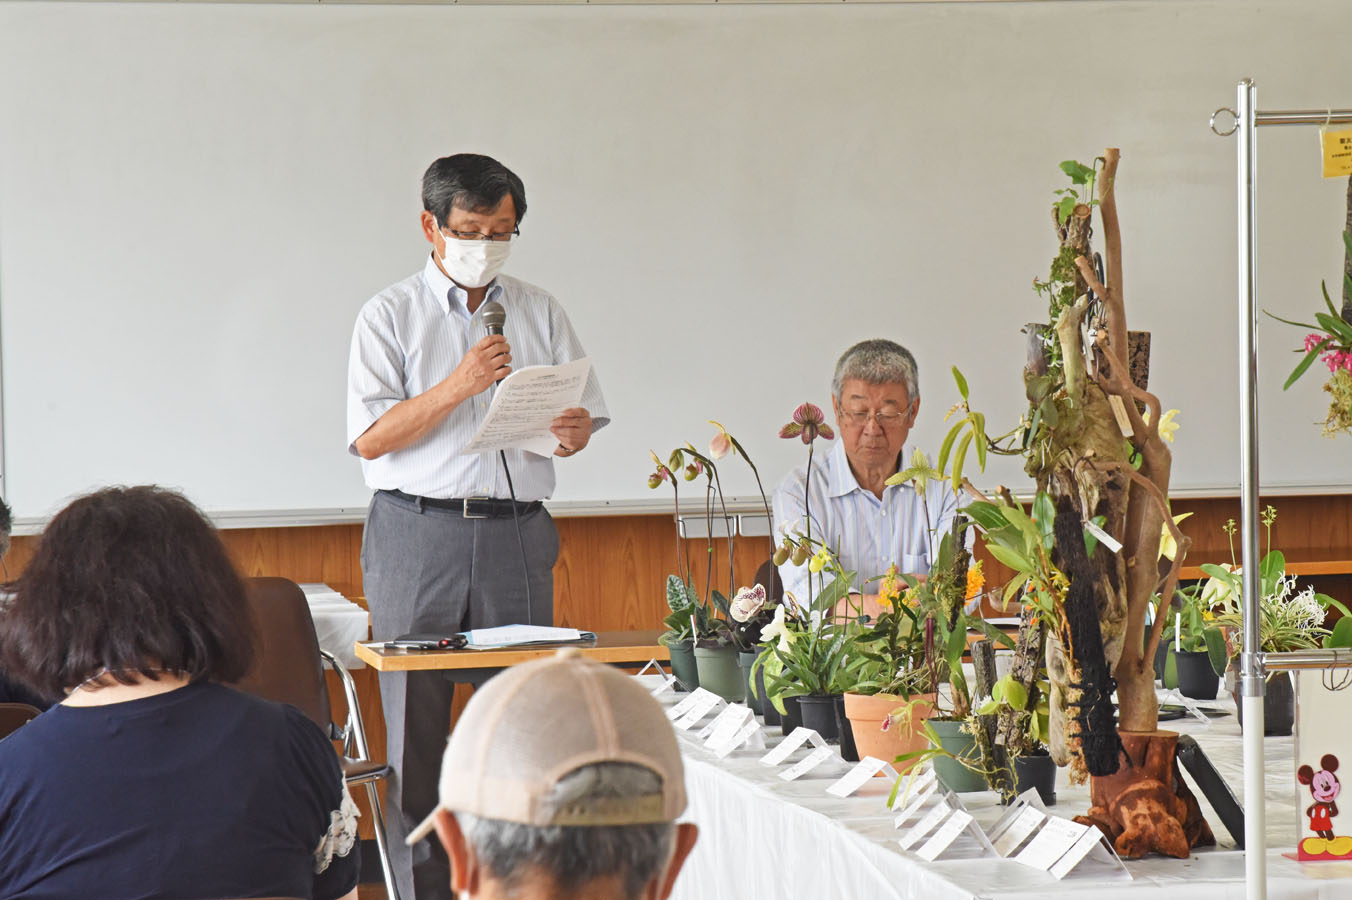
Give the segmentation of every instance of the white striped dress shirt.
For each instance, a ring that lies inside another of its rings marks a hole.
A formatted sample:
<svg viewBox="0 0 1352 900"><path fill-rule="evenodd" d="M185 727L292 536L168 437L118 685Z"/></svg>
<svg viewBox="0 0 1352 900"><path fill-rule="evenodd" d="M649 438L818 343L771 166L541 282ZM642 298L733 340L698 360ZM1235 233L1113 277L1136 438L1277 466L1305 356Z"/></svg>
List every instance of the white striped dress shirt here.
<svg viewBox="0 0 1352 900"><path fill-rule="evenodd" d="M347 433L349 452L356 455L355 440L399 401L424 393L451 373L469 349L488 333L482 321L482 304L472 316L467 309L467 294L442 273L430 255L423 271L384 290L363 305L354 327L348 371ZM398 489L410 494L439 498L480 497L509 498L508 486L497 453L464 454L459 451L472 437L486 415L493 387L464 402L417 442L373 460L361 460L365 482L373 489ZM500 274L490 286L486 298L500 302L506 311L504 334L510 346L513 371L531 365L562 364L586 355L562 307L552 295L523 281ZM551 496L555 483L553 457L509 449L506 456L518 501L543 500ZM585 387L581 405L592 415L594 432L610 421L594 370Z"/></svg>
<svg viewBox="0 0 1352 900"><path fill-rule="evenodd" d="M931 480L925 492L928 509L911 483L885 487L881 500L859 485L850 468L842 442L838 441L826 452L814 452L810 490L811 537L835 551L845 570L857 572L854 587L864 593L877 593L878 583L868 581L882 575L894 561L901 573L928 574L931 562L931 546L936 552L942 535L950 528L958 505L948 482ZM773 506L777 528L806 532L804 497L808 471L806 463L785 476L774 493ZM808 601L808 565L796 566L790 560L778 568L785 588L803 602ZM909 458L904 450L900 458Z"/></svg>

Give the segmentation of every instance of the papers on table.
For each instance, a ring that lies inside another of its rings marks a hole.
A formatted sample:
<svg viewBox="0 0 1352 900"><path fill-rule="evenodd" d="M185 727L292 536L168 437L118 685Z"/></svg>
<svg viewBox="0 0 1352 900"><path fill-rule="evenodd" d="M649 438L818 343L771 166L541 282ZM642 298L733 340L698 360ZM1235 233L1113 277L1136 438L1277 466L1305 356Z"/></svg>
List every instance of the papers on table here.
<svg viewBox="0 0 1352 900"><path fill-rule="evenodd" d="M487 649L542 644L565 643L577 643L595 640L595 634L570 628L523 625L519 624L472 630L463 633L467 640L469 649Z"/></svg>
<svg viewBox="0 0 1352 900"><path fill-rule="evenodd" d="M551 456L559 443L549 429L551 423L562 411L579 405L591 368L589 359L585 357L572 362L554 366L531 366L514 371L497 386L485 418L471 440L462 451L467 454L489 452L510 448L524 449L542 456Z"/></svg>
<svg viewBox="0 0 1352 900"><path fill-rule="evenodd" d="M356 642L367 640L369 636L369 617L367 611L349 600L326 584L316 583L299 584L305 594L320 647L333 655L349 669L365 666L355 655L353 647Z"/></svg>

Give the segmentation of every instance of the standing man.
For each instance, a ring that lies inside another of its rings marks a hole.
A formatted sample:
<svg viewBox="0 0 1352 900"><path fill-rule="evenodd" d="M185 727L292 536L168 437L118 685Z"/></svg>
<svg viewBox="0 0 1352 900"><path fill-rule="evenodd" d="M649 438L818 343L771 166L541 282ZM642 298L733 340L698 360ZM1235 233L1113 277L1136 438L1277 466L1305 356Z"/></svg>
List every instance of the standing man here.
<svg viewBox="0 0 1352 900"><path fill-rule="evenodd" d="M505 469L498 454L461 452L486 415L495 384L518 366L565 363L586 355L562 308L548 292L499 273L509 255L527 206L522 180L496 160L478 154L459 154L434 161L423 177L421 231L432 249L422 271L382 291L363 306L355 324L349 363L347 415L348 451L361 457L366 484L374 490L363 537L362 564L374 639L387 640L409 632L449 633L515 623L553 625L552 570L558 554L558 533L541 501L550 496L555 482L552 458L517 449L505 452ZM447 735L454 684L448 672L382 675L380 684L387 729L387 758L397 773L387 794L389 842L403 898L450 898L448 863L441 848L426 840L408 857L403 835L435 805L439 766ZM557 457L569 457L586 448L592 433L610 420L594 373L587 381L581 407L565 410L552 424ZM485 301L497 301L506 311L504 335L489 335L482 317Z"/></svg>
<svg viewBox="0 0 1352 900"><path fill-rule="evenodd" d="M931 479L922 498L911 483L889 486L886 479L906 467L905 443L920 407L917 366L911 352L893 341L873 338L852 346L838 359L832 382L832 403L840 438L825 456L815 456L812 469L810 510L805 508L805 492L808 488L806 464L789 473L779 485L773 499L775 520L805 532L806 512L811 513L811 535L836 553L845 570L857 572L854 588L863 596L862 613L875 618L882 612L869 581L885 573L893 562L901 573L927 575L941 536L950 528L958 503L946 480ZM807 603L808 568L789 561L779 569L784 588Z"/></svg>

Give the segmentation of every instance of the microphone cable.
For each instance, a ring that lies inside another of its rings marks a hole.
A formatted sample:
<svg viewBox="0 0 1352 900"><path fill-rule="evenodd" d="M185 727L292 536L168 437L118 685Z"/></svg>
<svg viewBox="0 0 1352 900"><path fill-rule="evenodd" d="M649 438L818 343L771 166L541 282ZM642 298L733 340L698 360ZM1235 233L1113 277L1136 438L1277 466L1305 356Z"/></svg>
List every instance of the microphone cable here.
<svg viewBox="0 0 1352 900"><path fill-rule="evenodd" d="M527 605L526 610L526 624L533 626L533 610L530 575L514 487L505 455L505 450L499 449L499 455L508 485L512 504L512 512L520 553Z"/></svg>

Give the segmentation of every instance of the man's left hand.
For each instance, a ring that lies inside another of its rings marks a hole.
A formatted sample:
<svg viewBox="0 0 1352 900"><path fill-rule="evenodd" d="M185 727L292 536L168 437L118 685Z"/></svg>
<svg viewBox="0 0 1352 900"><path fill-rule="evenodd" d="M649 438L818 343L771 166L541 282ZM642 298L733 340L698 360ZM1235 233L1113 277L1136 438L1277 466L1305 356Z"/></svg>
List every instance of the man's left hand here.
<svg viewBox="0 0 1352 900"><path fill-rule="evenodd" d="M552 421L550 430L558 441L560 446L554 453L559 456L571 456L586 447L592 434L592 419L586 408L571 408L565 410Z"/></svg>

